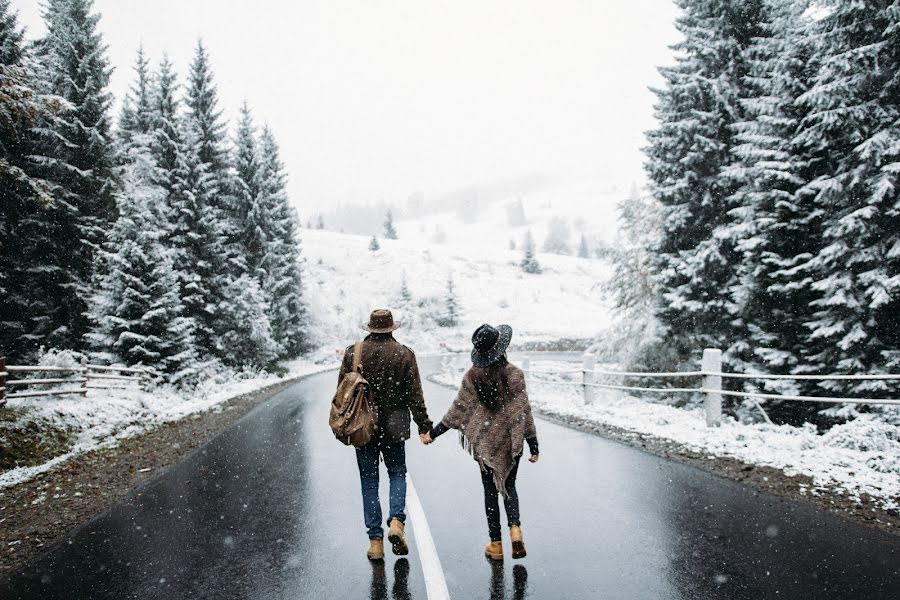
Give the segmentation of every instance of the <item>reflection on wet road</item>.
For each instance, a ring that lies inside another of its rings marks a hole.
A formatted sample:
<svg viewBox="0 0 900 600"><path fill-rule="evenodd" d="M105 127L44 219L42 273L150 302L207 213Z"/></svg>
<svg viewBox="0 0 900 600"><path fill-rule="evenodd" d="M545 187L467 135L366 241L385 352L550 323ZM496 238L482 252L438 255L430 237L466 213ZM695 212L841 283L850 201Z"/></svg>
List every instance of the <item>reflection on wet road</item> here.
<svg viewBox="0 0 900 600"><path fill-rule="evenodd" d="M527 581L528 575L526 567L522 564L516 564L512 569L512 591L508 593L507 589L506 572L502 564L490 560L489 564L491 572L491 576L489 594L487 597L491 600L505 600L509 598L516 600L521 600L527 597Z"/></svg>
<svg viewBox="0 0 900 600"><path fill-rule="evenodd" d="M395 563L393 569L393 582L391 588L390 600L411 600L412 596L409 589L409 580L410 566L409 561L405 558L399 558ZM386 565L384 561L371 562L372 573L371 594L370 596L371 600L388 600L388 583L386 575Z"/></svg>
<svg viewBox="0 0 900 600"><path fill-rule="evenodd" d="M763 494L730 481L593 436L539 421L542 461L536 465L523 463L518 481L528 559L492 565L482 554L487 535L477 466L449 433L427 449L413 441L408 447L409 464L452 598L494 600L628 598L900 598L900 545L898 538L845 521L807 506ZM328 407L336 377L329 373L298 383L256 409L220 437L79 530L35 562L0 583L0 598L11 599L299 599L312 598L426 600L425 580L412 527L410 557L371 564L365 558L366 541L354 452L335 443L326 424ZM426 396L433 419L439 419L453 397L450 391L426 383ZM437 369L439 360L422 360L423 374Z"/></svg>

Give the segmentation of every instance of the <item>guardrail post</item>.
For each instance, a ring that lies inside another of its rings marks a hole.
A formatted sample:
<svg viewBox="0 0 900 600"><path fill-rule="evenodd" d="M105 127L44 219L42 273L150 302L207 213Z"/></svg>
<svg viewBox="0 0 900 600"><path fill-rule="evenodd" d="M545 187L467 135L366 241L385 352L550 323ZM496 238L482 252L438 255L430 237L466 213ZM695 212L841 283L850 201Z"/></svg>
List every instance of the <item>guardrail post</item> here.
<svg viewBox="0 0 900 600"><path fill-rule="evenodd" d="M530 358L526 357L522 361L522 366L525 377L526 386L530 386L532 377L531 376L531 362Z"/></svg>
<svg viewBox="0 0 900 600"><path fill-rule="evenodd" d="M87 382L88 384L88 365L86 357L82 357L81 362L81 371L83 382L82 380L81 385L82 391L79 393L84 397L86 397L88 389Z"/></svg>
<svg viewBox="0 0 900 600"><path fill-rule="evenodd" d="M591 386L594 382L594 372L596 365L596 355L589 353L585 353L583 359L583 368L582 366L583 378L584 400L585 405L589 405L593 403L595 398L595 388Z"/></svg>
<svg viewBox="0 0 900 600"><path fill-rule="evenodd" d="M6 397L6 358L1 356L0 357L0 407L5 406L7 402Z"/></svg>
<svg viewBox="0 0 900 600"><path fill-rule="evenodd" d="M722 369L722 351L718 349L705 349L703 353L702 370L705 374L703 380L703 386L706 391L705 403L706 421L708 428L721 425L722 409L722 379L721 375Z"/></svg>

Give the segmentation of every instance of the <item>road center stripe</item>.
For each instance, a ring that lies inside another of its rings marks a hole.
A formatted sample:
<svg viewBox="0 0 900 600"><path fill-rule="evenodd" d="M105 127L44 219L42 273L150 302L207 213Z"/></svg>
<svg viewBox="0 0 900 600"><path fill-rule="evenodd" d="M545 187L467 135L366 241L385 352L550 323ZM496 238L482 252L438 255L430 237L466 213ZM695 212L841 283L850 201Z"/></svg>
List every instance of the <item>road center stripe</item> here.
<svg viewBox="0 0 900 600"><path fill-rule="evenodd" d="M414 532L415 540L425 580L428 600L449 600L450 597L441 563L429 528L425 514L411 477L407 475L407 508Z"/></svg>

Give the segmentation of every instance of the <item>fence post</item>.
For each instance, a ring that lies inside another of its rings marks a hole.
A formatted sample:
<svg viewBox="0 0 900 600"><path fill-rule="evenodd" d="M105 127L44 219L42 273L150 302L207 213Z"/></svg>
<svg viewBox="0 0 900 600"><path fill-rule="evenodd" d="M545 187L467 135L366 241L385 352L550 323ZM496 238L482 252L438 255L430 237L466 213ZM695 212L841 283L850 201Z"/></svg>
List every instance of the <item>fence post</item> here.
<svg viewBox="0 0 900 600"><path fill-rule="evenodd" d="M1 356L0 357L0 407L5 406L7 402L6 397L6 380L7 376L6 371L6 358Z"/></svg>
<svg viewBox="0 0 900 600"><path fill-rule="evenodd" d="M530 386L531 382L531 361L529 357L525 357L523 360L522 365L525 377L526 386Z"/></svg>
<svg viewBox="0 0 900 600"><path fill-rule="evenodd" d="M88 389L87 382L88 384L88 365L86 357L82 357L81 362L81 371L83 382L82 380L81 385L82 391L79 393L84 397L86 397Z"/></svg>
<svg viewBox="0 0 900 600"><path fill-rule="evenodd" d="M595 381L594 376L594 372L596 365L596 355L589 353L585 353L583 359L583 368L582 366L583 378L584 400L585 405L589 405L593 403L595 398L595 388L591 385Z"/></svg>
<svg viewBox="0 0 900 600"><path fill-rule="evenodd" d="M722 379L721 375L722 369L722 351L718 349L705 349L703 353L702 370L705 374L703 380L703 387L707 390L705 400L706 423L708 427L712 427L721 425L722 407Z"/></svg>

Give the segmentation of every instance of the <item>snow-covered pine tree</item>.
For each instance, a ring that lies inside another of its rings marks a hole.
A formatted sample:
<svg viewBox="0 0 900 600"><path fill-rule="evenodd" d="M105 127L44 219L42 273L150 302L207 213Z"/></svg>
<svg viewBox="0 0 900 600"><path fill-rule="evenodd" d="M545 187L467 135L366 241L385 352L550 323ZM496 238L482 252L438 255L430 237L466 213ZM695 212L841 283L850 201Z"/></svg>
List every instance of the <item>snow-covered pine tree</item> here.
<svg viewBox="0 0 900 600"><path fill-rule="evenodd" d="M405 272L402 274L401 285L399 295L401 304L408 306L412 303L413 297L411 291L409 287L406 273Z"/></svg>
<svg viewBox="0 0 900 600"><path fill-rule="evenodd" d="M325 228L325 223L323 215L320 214L317 219L316 224L316 229L320 230L324 230Z"/></svg>
<svg viewBox="0 0 900 600"><path fill-rule="evenodd" d="M169 226L169 217L167 201L171 178L158 164L156 149L158 129L163 130L160 114L155 105L155 91L149 67L149 63L141 47L138 52L134 68L135 79L124 101L117 132L120 141L119 166L116 170L117 177L132 196L139 195L147 200L147 211L141 215L150 219L145 226L154 228L158 234L164 236ZM120 196L118 202L120 207L124 201Z"/></svg>
<svg viewBox="0 0 900 600"><path fill-rule="evenodd" d="M586 236L582 234L579 246L578 253L578 257L581 258L586 259L591 257L590 249L588 243Z"/></svg>
<svg viewBox="0 0 900 600"><path fill-rule="evenodd" d="M554 217L549 224L549 230L542 250L546 253L565 255L571 255L570 239L571 233L569 225L566 219L562 217Z"/></svg>
<svg viewBox="0 0 900 600"><path fill-rule="evenodd" d="M154 128L153 91L150 69L150 64L141 45L138 50L134 66L135 78L123 101L118 127L120 142L125 149L136 143L142 146L149 146L148 141L140 137L150 135Z"/></svg>
<svg viewBox="0 0 900 600"><path fill-rule="evenodd" d="M180 130L181 124L178 113L179 109L177 97L178 85L174 68L168 57L164 56L160 64L155 78L151 96L153 125L151 151L158 170L156 183L165 189L169 197L173 194L176 186L178 165L178 158L182 143ZM168 220L174 221L173 208L167 200Z"/></svg>
<svg viewBox="0 0 900 600"><path fill-rule="evenodd" d="M677 65L661 70L666 85L657 92L656 116L660 125L649 133L647 172L654 194L667 210L656 268L659 279L659 317L677 354L698 359L704 347L731 348L736 317L731 313L728 292L735 284L740 257L731 240L721 234L731 223L733 184L721 176L721 170L732 162L731 150L735 144L732 124L742 120L740 102L749 68L745 50L763 34L760 23L766 21L763 0L678 0L682 13L675 24L685 39L674 47Z"/></svg>
<svg viewBox="0 0 900 600"><path fill-rule="evenodd" d="M244 102L240 108L237 128L233 146L232 162L234 170L231 213L233 218L231 229L234 236L229 242L235 245L237 254L244 265L244 269L260 283L261 287L265 288L266 268L264 263L271 226L267 205L261 195L260 155L258 151L256 129L249 106Z"/></svg>
<svg viewBox="0 0 900 600"><path fill-rule="evenodd" d="M506 209L508 225L511 227L520 227L526 225L527 221L522 200L519 199L507 205Z"/></svg>
<svg viewBox="0 0 900 600"><path fill-rule="evenodd" d="M212 356L225 360L237 359L225 345L223 335L236 325L218 312L221 303L230 299L227 295L230 282L225 263L225 238L221 213L211 200L216 188L206 170L207 164L199 159L200 133L188 119L184 126L184 141L178 146L174 186L167 200L171 222L167 245L173 249L175 269L178 275L180 294L185 307L185 315L195 320L197 343L203 357Z"/></svg>
<svg viewBox="0 0 900 600"><path fill-rule="evenodd" d="M846 373L900 371L900 232L900 21L897 3L890 0L869 0L854 2L824 0L822 17L809 24L818 41L817 50L821 63L811 88L800 97L798 102L809 110L797 141L817 146L824 145L830 150L829 174L817 178L808 187L815 192L813 206L824 213L824 247L812 260L814 288L822 297L813 302L816 313L809 324L814 344L808 355L811 368L820 365L829 371ZM883 381L825 382L822 387L833 393L868 395L897 394Z"/></svg>
<svg viewBox="0 0 900 600"><path fill-rule="evenodd" d="M41 94L32 58L23 47L23 35L8 0L0 0L0 299L0 347L11 362L29 362L42 344L61 344L72 339L66 327L68 316L66 300L74 295L74 280L65 267L69 240L77 237L76 224L77 213L72 206L54 199L52 185L44 179L46 172L42 164L51 158L40 155L49 145L41 136L47 133L61 106L61 100Z"/></svg>
<svg viewBox="0 0 900 600"><path fill-rule="evenodd" d="M236 185L229 171L229 160L226 144L226 127L219 104L218 92L208 54L202 40L198 40L193 60L190 66L185 99L186 113L185 118L196 133L197 143L197 155L205 173L208 201L216 210L216 217L222 220L218 227L225 237L226 264L231 278L237 278L247 270L239 246L236 242L237 234L246 215L239 213L234 196Z"/></svg>
<svg viewBox="0 0 900 600"><path fill-rule="evenodd" d="M266 311L268 304L264 294L256 280L247 273L230 281L225 289L225 299L221 301L217 309L218 316L229 326L220 333L219 342L226 350L224 358L225 362L234 366L264 368L278 358L281 348L274 338L270 320Z"/></svg>
<svg viewBox="0 0 900 600"><path fill-rule="evenodd" d="M396 230L393 219L392 211L389 210L386 214L384 225L384 238L390 240L394 240L398 239L397 231Z"/></svg>
<svg viewBox="0 0 900 600"><path fill-rule="evenodd" d="M197 132L198 156L200 161L206 165L211 178L222 178L227 168L227 156L225 146L226 126L222 118L222 112L218 105L218 93L208 54L202 40L198 40L190 70L185 99L188 115L194 121Z"/></svg>
<svg viewBox="0 0 900 600"><path fill-rule="evenodd" d="M179 293L178 277L171 251L163 246L162 232L147 225L155 219L151 207L159 203L164 192L160 187L146 185L152 177L155 165L148 153L132 155L133 162L127 170L119 200L119 216L109 234L105 249L100 252L94 288L95 294L90 310L91 330L86 336L96 358L118 364L152 367L164 373L168 382L181 385L190 384L197 378L198 364L194 335L195 321L187 317Z"/></svg>
<svg viewBox="0 0 900 600"><path fill-rule="evenodd" d="M615 326L611 328L613 334L603 339L603 349L609 360L619 363L627 370L658 372L682 361L661 333L656 314L659 295L653 269L662 226L663 206L651 195L640 195L636 189L617 205L617 236L614 243L601 245L598 249L598 257L609 261L614 271L601 287L602 293L613 306ZM689 385L689 382L670 381L673 386Z"/></svg>
<svg viewBox="0 0 900 600"><path fill-rule="evenodd" d="M21 66L25 57L23 42L24 34L18 23L17 14L11 10L10 0L0 0L0 62L5 68L5 72L12 66ZM5 102L11 102L12 97L7 100L4 96ZM9 105L5 103L4 107Z"/></svg>
<svg viewBox="0 0 900 600"><path fill-rule="evenodd" d="M408 284L408 279L405 270L401 276L400 286L394 302L397 310L395 314L399 314L402 322L406 329L410 329L413 327L414 317L418 312L414 306L414 298Z"/></svg>
<svg viewBox="0 0 900 600"><path fill-rule="evenodd" d="M259 165L261 196L266 207L270 225L266 256L264 263L267 274L263 290L268 296L270 321L274 338L284 355L292 357L310 348L308 340L309 318L304 300L303 276L297 214L290 204L286 188L287 180L278 145L270 129L265 126L260 136L259 151Z"/></svg>
<svg viewBox="0 0 900 600"><path fill-rule="evenodd" d="M740 315L746 337L735 340L729 353L735 370L784 374L809 372L810 366L804 357L809 347L810 304L820 296L813 288L809 260L820 251L823 211L812 207L816 179L829 171L831 149L821 140L802 141L797 137L810 110L796 101L809 87L818 67L818 54L809 16L804 15L809 3L804 0L790 3L771 3L769 21L763 24L765 32L748 50L750 65L747 96L741 101L746 120L735 125L737 145L733 149L734 163L722 172L738 186L733 198L733 225L726 230L742 257L737 281L730 291L734 313ZM812 404L768 402L768 413L776 421L797 423L808 420L818 408ZM815 394L814 384L787 380L769 380L752 383L769 392Z"/></svg>
<svg viewBox="0 0 900 600"><path fill-rule="evenodd" d="M47 93L61 97L66 102L66 110L61 112L50 125L53 135L44 136L42 151L47 160L43 161L45 177L54 183L54 195L57 201L72 208L78 232L74 235L63 235L60 244L66 246L61 255L60 264L64 264L75 285L60 288L61 296L57 300L64 321L56 325L51 343L57 346L79 347L88 328L86 315L95 255L116 216L114 169L116 159L109 114L112 97L107 88L111 72L106 55L106 47L98 30L99 15L93 14L93 0L48 0L43 11L48 30L38 46L41 64L41 76Z"/></svg>
<svg viewBox="0 0 900 600"><path fill-rule="evenodd" d="M523 243L523 258L521 262L521 267L525 273L534 274L539 274L542 270L538 261L537 262L535 243L531 231L527 231Z"/></svg>
<svg viewBox="0 0 900 600"><path fill-rule="evenodd" d="M64 184L65 200L79 208L89 257L91 248L101 243L115 215L115 204L112 171L115 161L115 147L110 135L111 123L109 112L112 100L108 87L111 72L106 55L107 48L98 30L99 15L93 14L93 0L47 0L44 16L49 31L38 45L49 90L67 101L69 110L58 123L59 133L64 140L55 149L60 157L55 175ZM77 175L73 176L72 167Z"/></svg>
<svg viewBox="0 0 900 600"><path fill-rule="evenodd" d="M377 236L373 236L369 244L369 250L373 252L376 252L380 250L380 245Z"/></svg>
<svg viewBox="0 0 900 600"><path fill-rule="evenodd" d="M445 302L445 315L441 325L445 327L456 327L459 323L460 310L459 301L456 294L454 278L451 273L448 277L447 284Z"/></svg>

